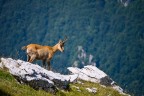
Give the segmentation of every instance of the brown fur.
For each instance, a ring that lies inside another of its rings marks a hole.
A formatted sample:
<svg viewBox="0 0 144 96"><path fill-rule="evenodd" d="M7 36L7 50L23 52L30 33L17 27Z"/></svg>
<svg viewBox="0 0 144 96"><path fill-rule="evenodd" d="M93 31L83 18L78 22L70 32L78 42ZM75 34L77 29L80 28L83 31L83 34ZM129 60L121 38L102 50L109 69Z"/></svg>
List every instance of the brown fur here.
<svg viewBox="0 0 144 96"><path fill-rule="evenodd" d="M33 62L35 60L42 60L43 64L43 66L47 66L45 64L46 61L48 65L48 70L50 70L50 60L51 60L53 56L56 51L60 51L63 52L64 50L64 44L66 40L62 41L61 39L56 45L52 47L50 46L44 46L36 44L30 44L26 46L24 46L23 45L22 50L26 50L27 56L27 61L29 62Z"/></svg>

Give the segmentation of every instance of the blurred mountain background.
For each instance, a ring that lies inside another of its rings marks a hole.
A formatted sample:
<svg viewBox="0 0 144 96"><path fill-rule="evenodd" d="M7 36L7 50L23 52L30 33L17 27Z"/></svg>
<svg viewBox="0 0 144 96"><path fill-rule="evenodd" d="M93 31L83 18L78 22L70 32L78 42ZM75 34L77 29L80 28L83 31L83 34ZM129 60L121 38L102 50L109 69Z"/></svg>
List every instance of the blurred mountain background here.
<svg viewBox="0 0 144 96"><path fill-rule="evenodd" d="M13 57L11 58L26 60L26 56L25 52L21 50L21 47L31 43L37 43L37 44L53 46L61 39L68 35L68 40L65 45L65 52L63 53L58 52L54 57L51 63L53 70L65 74L68 72L67 67L71 66L82 67L89 64L95 65L106 73L124 89L128 92L137 96L141 96L144 95L144 70L144 31L144 0L0 0L0 56L3 57Z"/></svg>

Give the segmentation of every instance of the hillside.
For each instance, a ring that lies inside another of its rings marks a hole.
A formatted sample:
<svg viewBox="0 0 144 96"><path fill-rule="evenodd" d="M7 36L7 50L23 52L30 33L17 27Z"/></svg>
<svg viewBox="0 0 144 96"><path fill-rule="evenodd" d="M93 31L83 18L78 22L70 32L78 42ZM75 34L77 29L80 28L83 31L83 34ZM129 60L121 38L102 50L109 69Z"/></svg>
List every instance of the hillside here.
<svg viewBox="0 0 144 96"><path fill-rule="evenodd" d="M1 96L49 96L53 95L49 93L41 90L37 91L28 86L24 84L21 85L17 83L17 82L14 78L13 76L12 76L7 72L0 69L0 82L4 82L2 83L0 83L0 92ZM111 96L124 96L122 95L121 95L113 89L109 88L104 88L98 84L90 83L91 82L80 81L85 84L83 85L77 83L73 84L70 85L71 89L71 91L69 92L64 91L60 91L55 95L58 96L76 96L74 95L80 96L84 95L89 96L103 96L111 94ZM98 90L97 95L96 95L93 93L88 92L85 88L87 88L88 87L96 87ZM77 89L78 88L80 89Z"/></svg>
<svg viewBox="0 0 144 96"><path fill-rule="evenodd" d="M51 71L48 71L41 67L30 63L19 60L14 60L10 58L1 58L0 67L0 81L4 83L0 83L0 92L2 96L26 96L24 95L33 96L50 96L54 94L57 96L76 96L74 95L81 96L103 96L107 95L116 96L127 96L123 91L118 85L109 85L110 86L105 85L101 85L101 83L97 81L100 80L101 76L103 78L107 76L105 73L93 66L85 67L84 71L85 70L88 75L88 73L92 74L92 72L88 71L87 68L95 70L95 72L93 72L93 75L95 74L96 75L92 77L94 81L93 82L93 83L88 81L91 79L83 80L81 80L87 78L86 76L80 76L81 73L79 75L81 78L77 79L77 77L78 75L62 75L58 73L55 73ZM71 82L67 87L67 78L71 78L68 80ZM108 78L106 81L103 79L103 81L103 82L107 82L108 85ZM70 69L74 71L72 68L77 68L75 67L70 67ZM111 81L109 84L112 84ZM90 77L91 75L89 75L89 79ZM100 79L96 79L97 77ZM44 81L44 85L43 83ZM54 83L54 87L53 85ZM68 91L67 89L68 87Z"/></svg>
<svg viewBox="0 0 144 96"><path fill-rule="evenodd" d="M81 68L87 64L92 63L105 72L111 77L126 91L134 94L138 96L144 95L144 76L143 72L144 68L144 29L143 25L144 15L144 0L0 0L0 43L0 57L9 57L17 59L21 59L26 61L26 56L25 52L21 50L21 47L26 45L30 43L35 43L52 46L56 44L59 40L64 38L66 35L69 38L65 45L65 49L64 53L58 52L54 57L51 63L53 69L61 73L66 74L69 72L65 69L71 66L75 66ZM41 65L41 61L37 63Z"/></svg>

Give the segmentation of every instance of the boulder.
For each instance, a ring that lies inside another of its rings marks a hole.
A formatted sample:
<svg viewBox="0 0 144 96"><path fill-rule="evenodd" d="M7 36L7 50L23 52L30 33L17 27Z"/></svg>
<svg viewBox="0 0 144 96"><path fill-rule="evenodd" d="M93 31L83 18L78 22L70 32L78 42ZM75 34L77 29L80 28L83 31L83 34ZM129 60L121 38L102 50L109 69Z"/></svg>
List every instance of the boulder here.
<svg viewBox="0 0 144 96"><path fill-rule="evenodd" d="M122 91L124 90L115 83L117 82L115 82L105 73L101 70L96 67L97 66L88 65L87 66L83 66L85 67L81 69L76 67L68 67L68 70L72 73L70 74L75 74L76 75L77 74L78 75L78 79L79 79L92 82L96 83L100 83L102 85L111 87L119 92L119 93L124 94L126 94Z"/></svg>
<svg viewBox="0 0 144 96"><path fill-rule="evenodd" d="M38 65L27 62L20 60L14 60L10 58L1 58L0 66L2 69L6 69L15 77L18 82L27 84L37 90L41 89L42 90L46 90L44 91L50 92L55 94L56 93L58 89L68 90L70 89L69 86L70 82L74 82L77 78L78 76L77 74L71 75L63 75L59 73L54 73L56 72L49 71L43 68Z"/></svg>

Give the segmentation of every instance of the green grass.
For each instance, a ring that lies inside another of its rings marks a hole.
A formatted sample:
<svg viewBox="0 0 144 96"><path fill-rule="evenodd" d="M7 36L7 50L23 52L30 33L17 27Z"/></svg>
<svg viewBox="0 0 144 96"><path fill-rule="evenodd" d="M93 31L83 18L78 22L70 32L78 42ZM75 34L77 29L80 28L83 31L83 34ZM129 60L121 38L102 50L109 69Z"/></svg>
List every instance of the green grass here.
<svg viewBox="0 0 144 96"><path fill-rule="evenodd" d="M121 94L120 94L115 90L109 87L102 87L100 84L96 83L88 82L84 81L80 81L84 84L77 84L79 83L73 84L71 84L71 91L69 92L64 92L66 96L125 96ZM86 90L86 88L97 88L97 92L94 94L95 93L91 93ZM79 87L79 92L78 89L76 87Z"/></svg>
<svg viewBox="0 0 144 96"><path fill-rule="evenodd" d="M24 84L21 84L17 83L17 82L12 75L11 76L8 72L1 70L0 71L0 92L1 96L8 96L6 95L11 96L51 96L51 94L43 91L41 90L37 91L32 88L31 87Z"/></svg>
<svg viewBox="0 0 144 96"><path fill-rule="evenodd" d="M0 96L50 96L54 95L47 92L41 90L37 91L32 88L31 87L24 84L19 84L14 78L14 77L7 72L3 70L0 69ZM85 84L80 84L76 83L74 84L70 84L71 90L69 91L60 91L55 95L58 96L124 96L120 94L116 91L111 88L107 87L106 88L96 83L87 82L85 81L80 81ZM84 88L90 88L93 87L97 88L97 92L96 94L92 93L90 93ZM79 91L77 88L75 87L79 87Z"/></svg>

